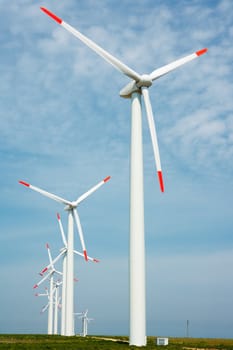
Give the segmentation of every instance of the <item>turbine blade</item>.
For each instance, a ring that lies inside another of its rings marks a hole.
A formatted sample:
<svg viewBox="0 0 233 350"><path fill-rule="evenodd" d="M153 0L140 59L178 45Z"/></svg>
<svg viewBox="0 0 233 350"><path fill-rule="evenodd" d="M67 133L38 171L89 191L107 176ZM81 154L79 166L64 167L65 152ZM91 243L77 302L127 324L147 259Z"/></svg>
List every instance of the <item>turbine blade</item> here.
<svg viewBox="0 0 233 350"><path fill-rule="evenodd" d="M87 256L88 260L98 263L100 261L98 259L90 257L91 256ZM74 253L80 256L84 257L84 254L79 252L75 250L74 249Z"/></svg>
<svg viewBox="0 0 233 350"><path fill-rule="evenodd" d="M96 185L89 190L87 192L82 195L74 202L76 206L85 199L98 189L103 185L110 180L111 177L109 176L107 177L101 181Z"/></svg>
<svg viewBox="0 0 233 350"><path fill-rule="evenodd" d="M207 50L209 49L205 48L204 49L197 51L194 53L184 57L162 67L155 70L150 74L151 79L154 80L159 78L168 73L185 64L189 62L207 52Z"/></svg>
<svg viewBox="0 0 233 350"><path fill-rule="evenodd" d="M49 305L49 303L43 307L40 313L42 314L43 313L48 309Z"/></svg>
<svg viewBox="0 0 233 350"><path fill-rule="evenodd" d="M58 23L60 24L62 23L62 19L61 19L54 14L50 11L44 7L40 7L43 12L44 12Z"/></svg>
<svg viewBox="0 0 233 350"><path fill-rule="evenodd" d="M50 272L45 276L36 284L34 285L33 289L37 288L37 287L50 277L53 272L53 270Z"/></svg>
<svg viewBox="0 0 233 350"><path fill-rule="evenodd" d="M155 162L157 170L159 181L161 191L164 192L164 185L163 181L161 165L157 137L154 119L151 105L150 101L148 88L144 87L141 88L143 94L146 111L148 122L151 137L154 154Z"/></svg>
<svg viewBox="0 0 233 350"><path fill-rule="evenodd" d="M64 231L63 226L61 220L60 214L58 213L57 212L57 217L59 225L62 238L63 243L66 248L67 246L67 242Z"/></svg>
<svg viewBox="0 0 233 350"><path fill-rule="evenodd" d="M136 81L140 81L140 75L122 62L120 60L113 56L105 50L91 40L85 36L73 27L58 17L50 11L43 7L40 8L44 12L59 24L72 34L79 39L86 45L94 51L100 56L117 69L132 79Z"/></svg>
<svg viewBox="0 0 233 350"><path fill-rule="evenodd" d="M86 261L88 261L88 257L87 254L84 240L83 233L80 220L76 209L73 210L75 220L76 222L77 227L79 236L80 238L81 245L83 250L83 254Z"/></svg>
<svg viewBox="0 0 233 350"><path fill-rule="evenodd" d="M37 297L48 296L48 293L44 294L46 293L36 293L35 296Z"/></svg>
<svg viewBox="0 0 233 350"><path fill-rule="evenodd" d="M47 242L46 246L48 253L50 265L53 269L54 268L53 261L52 260L50 248L48 243Z"/></svg>
<svg viewBox="0 0 233 350"><path fill-rule="evenodd" d="M50 198L58 202L67 205L71 205L72 207L72 202L68 201L65 199L63 199L63 198L46 191L39 188L28 183L24 181L20 180L19 183L35 191L40 193L45 196Z"/></svg>

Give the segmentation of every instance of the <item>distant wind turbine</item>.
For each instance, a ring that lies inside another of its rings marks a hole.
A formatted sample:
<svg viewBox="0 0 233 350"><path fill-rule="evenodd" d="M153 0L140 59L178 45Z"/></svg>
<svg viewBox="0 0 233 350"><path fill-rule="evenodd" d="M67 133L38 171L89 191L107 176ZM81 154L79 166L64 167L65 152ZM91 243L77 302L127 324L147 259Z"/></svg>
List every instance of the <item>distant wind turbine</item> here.
<svg viewBox="0 0 233 350"><path fill-rule="evenodd" d="M50 248L48 244L46 244L46 246L48 253L50 265L50 269L48 271L47 275L46 275L36 284L35 284L33 288L39 288L37 287L48 279L50 280L49 294L48 309L48 333L49 335L53 334L53 320L54 312L53 314L54 306L53 298L54 294L54 275L55 273L61 275L63 274L55 269L51 255Z"/></svg>
<svg viewBox="0 0 233 350"><path fill-rule="evenodd" d="M66 269L67 263L66 265L67 255L67 241L60 215L61 214L57 213L57 218L61 235L64 246L60 249L60 252L57 256L52 262L54 264L60 260L63 257L63 261L62 266L63 264L62 271L63 276L62 278L63 282L62 287L62 299L61 320L61 335L65 335L66 315ZM43 277L43 274L51 268L51 264L48 264L40 273ZM98 259L87 256L88 261L91 261L97 263L100 261ZM84 257L84 254L77 251L78 250L73 250L74 254L78 255L79 256Z"/></svg>
<svg viewBox="0 0 233 350"><path fill-rule="evenodd" d="M87 317L88 309L84 312L80 313L76 313L73 315L78 315L79 317L82 321L82 331L81 335L84 337L86 337L88 333L88 323L94 320L93 318L89 318Z"/></svg>
<svg viewBox="0 0 233 350"><path fill-rule="evenodd" d="M66 302L65 304L66 296L66 269L67 249L67 240L64 231L63 225L61 219L61 217L59 213L57 213L57 217L59 225L61 235L64 246L61 250L61 252L63 256L63 276L62 295L62 303L61 322L61 335L65 335L65 330L66 318L65 320L66 314ZM96 263L100 261L87 255L88 260ZM85 255L75 250L73 252L78 255L83 257Z"/></svg>
<svg viewBox="0 0 233 350"><path fill-rule="evenodd" d="M45 312L50 306L52 303L54 314L52 318L48 311L48 334L58 334L58 311L61 307L61 306L60 302L61 298L59 295L59 288L61 284L62 286L62 281L58 280L53 284L52 296L52 300L50 304L50 297L51 299L50 293L49 293L47 288L45 288L45 293L36 293L35 296L40 297L47 296L48 300L48 302L41 310L41 314ZM53 330L53 333L51 333L51 330Z"/></svg>
<svg viewBox="0 0 233 350"><path fill-rule="evenodd" d="M164 192L164 185L158 144L154 119L148 89L154 81L177 68L207 52L206 48L195 52L183 58L177 60L160 68L156 69L149 74L140 74L135 71L85 36L73 27L44 7L40 9L94 51L115 68L132 80L120 91L120 96L126 98L131 98L132 103L131 112L131 150L130 181L130 254L129 258L130 278L130 345L142 346L146 345L145 283L145 255L144 222L144 202L143 179L143 154L142 131L142 118L141 95L143 96L152 144L159 183L161 191Z"/></svg>
<svg viewBox="0 0 233 350"><path fill-rule="evenodd" d="M59 280L54 283L53 295L54 293L54 333L52 334L58 334L58 310L61 306L60 301L61 300L60 293L60 287L63 283L64 282Z"/></svg>

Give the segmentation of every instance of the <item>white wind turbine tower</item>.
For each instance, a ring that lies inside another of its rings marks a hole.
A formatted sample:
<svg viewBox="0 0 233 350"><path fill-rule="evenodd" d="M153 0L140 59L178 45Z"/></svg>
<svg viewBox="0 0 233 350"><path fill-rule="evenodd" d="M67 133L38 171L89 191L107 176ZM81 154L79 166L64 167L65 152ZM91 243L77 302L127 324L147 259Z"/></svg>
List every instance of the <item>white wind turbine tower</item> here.
<svg viewBox="0 0 233 350"><path fill-rule="evenodd" d="M61 335L64 335L65 333L65 318L66 312L65 308L66 292L66 267L67 247L67 242L62 223L61 218L59 213L57 213L57 218L59 225L60 230L62 239L64 246L61 250L61 254L63 255L63 276L62 295L62 301L61 320ZM100 260L87 256L88 260L93 262L98 263L99 261ZM75 250L74 249L74 253L78 255L83 257L85 255L81 253ZM59 260L60 256L60 254L58 257Z"/></svg>
<svg viewBox="0 0 233 350"><path fill-rule="evenodd" d="M80 40L118 70L127 76L132 80L120 92L120 96L126 98L131 98L131 140L130 183L130 254L129 258L130 278L130 345L142 346L146 345L146 327L145 304L145 253L144 230L144 203L143 180L143 157L142 134L142 120L141 95L143 96L152 143L160 188L164 193L164 186L157 138L152 109L150 101L148 88L153 84L153 81L159 78L186 63L198 57L206 52L206 48L154 70L151 74L139 74L115 57L99 46L63 20L45 8L41 7L42 12L43 11L64 28Z"/></svg>
<svg viewBox="0 0 233 350"><path fill-rule="evenodd" d="M66 272L66 290L65 292L66 296L65 307L66 313L65 320L65 336L73 336L74 334L73 320L74 306L74 261L73 257L74 253L74 219L76 223L83 252L86 262L88 258L84 240L83 233L79 217L77 210L77 206L105 183L110 180L110 175L79 197L74 201L70 201L62 198L23 181L19 181L19 183L39 193L64 205L65 205L65 209L68 213L68 228L67 249Z"/></svg>
<svg viewBox="0 0 233 350"><path fill-rule="evenodd" d="M54 297L54 330L53 334L58 334L58 310L60 306L60 299L61 299L59 291L60 286L63 284L63 283L64 282L59 280L55 282L53 291Z"/></svg>
<svg viewBox="0 0 233 350"><path fill-rule="evenodd" d="M63 276L62 295L62 300L61 319L61 335L65 335L67 333L65 332L66 326L66 291L67 283L66 278L67 258L67 242L64 231L59 214L57 214L58 221L61 234L64 246L63 251L64 252L63 257Z"/></svg>
<svg viewBox="0 0 233 350"><path fill-rule="evenodd" d="M53 299L54 293L54 277L53 277L55 273L61 275L62 275L62 273L56 270L51 256L50 248L48 244L46 244L47 249L50 263L50 270L47 275L44 276L38 283L34 285L33 289L38 288L38 286L48 279L50 280L49 294L48 311L48 335L53 334L53 320L54 312L53 314L54 308L54 303Z"/></svg>
<svg viewBox="0 0 233 350"><path fill-rule="evenodd" d="M82 336L85 337L87 336L88 332L88 323L93 320L95 319L91 318L88 318L87 316L88 310L84 311L86 312L82 312L80 317L78 318L81 318L82 322Z"/></svg>

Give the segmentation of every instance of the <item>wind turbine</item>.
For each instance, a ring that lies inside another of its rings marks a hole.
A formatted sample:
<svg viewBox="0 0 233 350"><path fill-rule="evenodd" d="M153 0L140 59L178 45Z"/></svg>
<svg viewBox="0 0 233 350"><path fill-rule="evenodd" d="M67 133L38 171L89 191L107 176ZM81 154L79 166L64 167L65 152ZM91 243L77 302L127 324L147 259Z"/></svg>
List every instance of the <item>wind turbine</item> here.
<svg viewBox="0 0 233 350"><path fill-rule="evenodd" d="M130 345L142 346L146 345L146 325L145 302L145 250L144 227L144 202L143 179L143 155L142 132L142 118L141 95L143 96L152 144L159 183L161 192L164 192L164 185L158 144L154 119L148 89L153 83L157 79L207 52L206 48L195 52L183 58L177 60L160 68L156 69L149 74L139 74L95 43L63 20L44 7L40 9L80 40L118 70L132 80L120 91L120 96L126 98L131 98L131 127L130 182L130 254L129 258L130 280Z"/></svg>
<svg viewBox="0 0 233 350"><path fill-rule="evenodd" d="M57 281L53 289L54 301L54 305L58 304L57 298L61 298L56 294L58 292L58 288L54 289L62 284L62 290L61 317L61 335L65 335L65 315L66 307L65 309L66 299L66 263L67 245L67 241L65 236L63 227L61 221L60 215L57 214L59 225L61 229L61 233L64 245L65 246L60 249L60 253L52 260L50 262L45 268L43 268L39 274L42 276L47 272L52 269L54 269L54 264L57 263L63 256L63 263L62 282ZM54 334L57 334L57 310L55 305L54 311L54 327L51 324L49 327L51 333L52 326L54 329ZM48 274L40 281L39 285L48 278ZM80 256L84 257L83 254L74 250L74 253ZM94 261L95 263L99 261L88 256L88 260ZM36 296L41 296L48 295L49 297L48 291L47 294L36 294ZM50 304L49 305L49 301L43 312L48 308ZM50 318L51 318L49 315L48 325L51 323ZM38 284L33 287L37 289ZM73 280L76 281L76 279ZM60 306L60 300L59 303Z"/></svg>
<svg viewBox="0 0 233 350"><path fill-rule="evenodd" d="M48 311L48 335L49 334L58 334L58 309L62 307L61 306L60 302L61 298L59 295L59 288L62 283L63 282L59 280L54 283L53 291L52 294L53 298L50 304L50 293L49 293L47 288L45 288L46 293L37 293L34 295L38 297L47 296L48 300L48 303L44 306L43 306L41 310L41 314L45 312L49 307L51 303L53 304L54 314L52 319ZM53 333L49 333L51 330L49 329L53 329ZM51 326L50 324L51 322Z"/></svg>
<svg viewBox="0 0 233 350"><path fill-rule="evenodd" d="M61 221L60 214L57 213L57 217L61 234L63 243L64 245L63 249L61 250L63 253L63 276L62 295L62 300L61 319L61 335L65 335L66 323L66 295L67 281L66 277L67 259L67 242L64 231Z"/></svg>
<svg viewBox="0 0 233 350"><path fill-rule="evenodd" d="M61 250L61 254L63 255L63 276L62 295L62 303L61 322L61 335L64 335L65 333L65 323L66 323L65 319L66 311L65 307L66 293L66 268L67 248L67 240L64 231L63 225L61 219L61 217L59 213L57 213L57 218L59 226L62 239L64 246ZM88 260L96 263L100 261L99 260L88 256ZM83 257L84 255L81 253L75 250L74 249L74 253L78 255Z"/></svg>
<svg viewBox="0 0 233 350"><path fill-rule="evenodd" d="M61 298L59 294L59 289L60 287L63 283L64 282L59 280L55 282L53 291L54 297L54 333L52 334L58 334L58 310L60 306L60 302Z"/></svg>
<svg viewBox="0 0 233 350"><path fill-rule="evenodd" d="M50 280L49 294L48 311L48 334L53 334L53 305L54 285L54 275L55 273L61 275L63 274L55 269L51 255L50 248L48 244L46 244L47 249L50 263L50 272L48 269L48 272L38 283L34 285L33 289L38 288L38 286L48 279Z"/></svg>
<svg viewBox="0 0 233 350"><path fill-rule="evenodd" d="M68 213L68 229L67 248L66 271L66 292L65 290L66 298L65 307L66 313L65 320L65 336L73 336L74 334L73 320L74 306L74 263L73 259L74 251L74 219L77 226L78 231L81 244L83 250L83 254L86 261L88 261L88 257L86 249L81 225L77 210L77 206L84 200L88 197L98 189L104 184L110 180L110 175L86 192L79 197L74 201L70 201L51 193L41 189L28 183L24 181L19 181L19 183L35 191L40 193L45 196L58 202L61 204L65 205L65 209Z"/></svg>
<svg viewBox="0 0 233 350"><path fill-rule="evenodd" d="M75 315L79 315L79 317L82 321L82 331L81 335L84 337L86 337L88 333L88 324L89 322L94 320L93 318L89 318L87 317L88 309L84 312L80 313L75 313Z"/></svg>

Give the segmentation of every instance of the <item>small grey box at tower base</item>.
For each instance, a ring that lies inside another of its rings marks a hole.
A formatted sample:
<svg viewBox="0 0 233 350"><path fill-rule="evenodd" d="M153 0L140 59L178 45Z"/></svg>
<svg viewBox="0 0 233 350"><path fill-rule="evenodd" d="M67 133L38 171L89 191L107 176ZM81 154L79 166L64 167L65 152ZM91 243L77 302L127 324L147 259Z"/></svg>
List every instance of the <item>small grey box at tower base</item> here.
<svg viewBox="0 0 233 350"><path fill-rule="evenodd" d="M160 337L158 337L157 340L157 345L161 346L165 346L168 345L168 338Z"/></svg>

